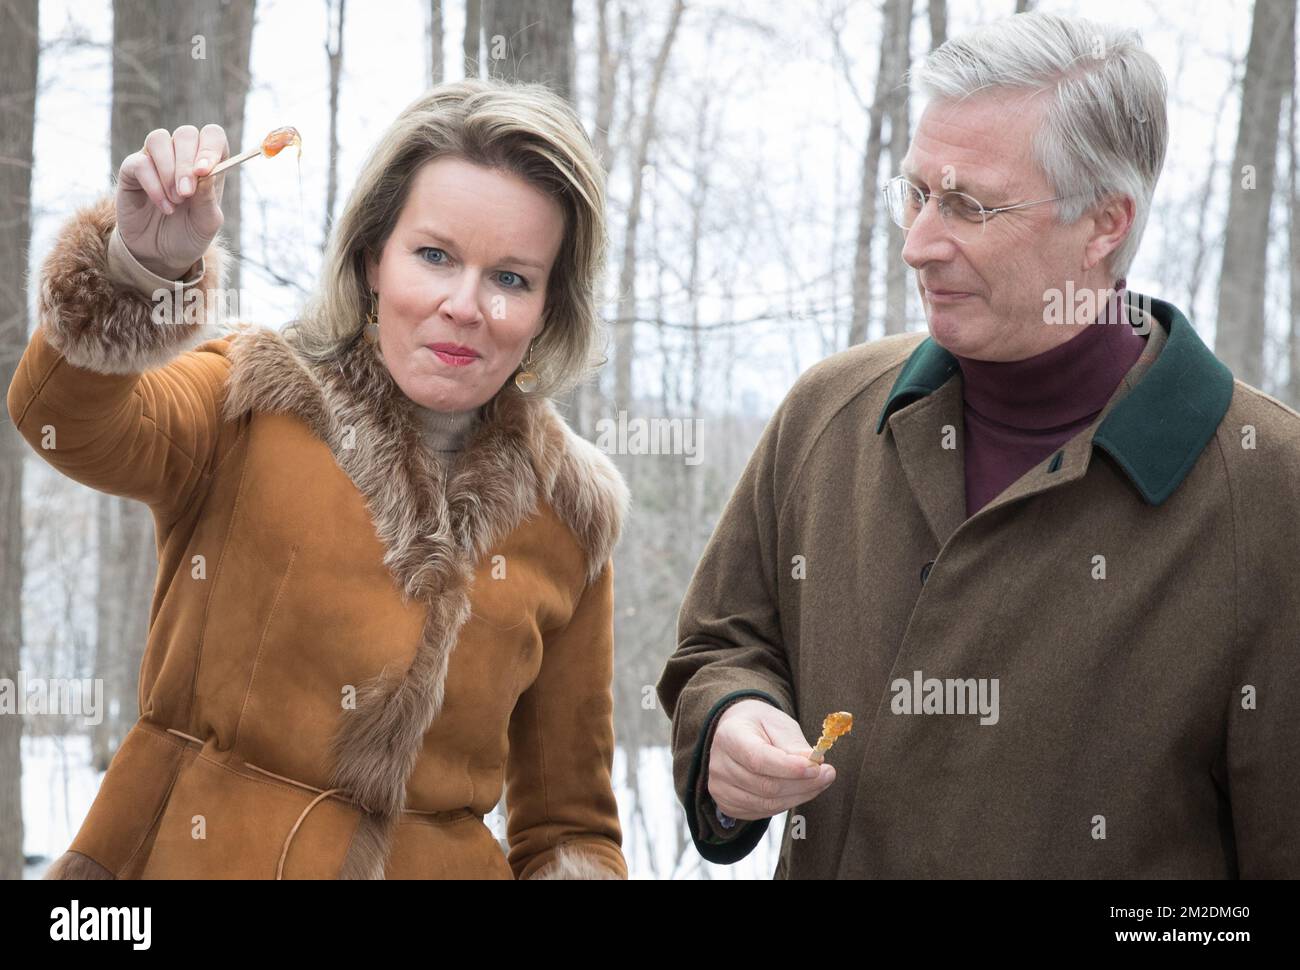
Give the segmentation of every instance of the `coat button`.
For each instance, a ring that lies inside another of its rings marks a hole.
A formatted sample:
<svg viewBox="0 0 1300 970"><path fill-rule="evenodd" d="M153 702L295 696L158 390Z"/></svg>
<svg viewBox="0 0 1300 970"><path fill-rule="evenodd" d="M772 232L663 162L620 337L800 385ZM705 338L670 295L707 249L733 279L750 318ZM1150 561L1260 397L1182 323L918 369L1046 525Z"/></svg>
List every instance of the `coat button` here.
<svg viewBox="0 0 1300 970"><path fill-rule="evenodd" d="M935 561L931 560L926 563L922 568L920 574L921 581L924 585L926 581Z"/></svg>

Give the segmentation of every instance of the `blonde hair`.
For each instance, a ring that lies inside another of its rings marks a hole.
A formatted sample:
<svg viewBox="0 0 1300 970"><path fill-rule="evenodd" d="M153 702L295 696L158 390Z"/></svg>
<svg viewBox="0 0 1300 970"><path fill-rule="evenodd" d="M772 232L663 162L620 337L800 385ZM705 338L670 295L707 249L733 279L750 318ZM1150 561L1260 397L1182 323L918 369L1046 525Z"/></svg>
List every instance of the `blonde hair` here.
<svg viewBox="0 0 1300 970"><path fill-rule="evenodd" d="M563 99L540 84L473 79L436 86L405 108L376 144L331 232L319 283L301 319L286 327L286 334L307 358L323 362L342 353L361 333L371 304L364 257L378 258L404 206L416 174L427 161L454 156L485 167L511 172L557 201L564 213L565 233L547 285L543 328L533 345L531 370L539 376L538 393L557 394L575 385L603 360L594 359L603 331L596 300L606 252L604 170L576 113Z"/></svg>

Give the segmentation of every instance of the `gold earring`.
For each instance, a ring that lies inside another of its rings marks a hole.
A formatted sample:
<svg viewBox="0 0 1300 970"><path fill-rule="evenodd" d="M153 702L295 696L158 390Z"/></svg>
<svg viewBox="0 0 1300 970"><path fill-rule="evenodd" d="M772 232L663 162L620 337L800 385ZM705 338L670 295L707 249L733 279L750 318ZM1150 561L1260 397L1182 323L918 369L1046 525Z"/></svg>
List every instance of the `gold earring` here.
<svg viewBox="0 0 1300 970"><path fill-rule="evenodd" d="M366 323L363 331L366 342L373 345L377 343L379 330L377 312L377 293L371 290L371 307L366 319Z"/></svg>
<svg viewBox="0 0 1300 970"><path fill-rule="evenodd" d="M533 345L530 344L528 356L521 371L516 374L514 379L517 386L523 393L532 393L538 386L538 378L536 373L531 370L533 351Z"/></svg>

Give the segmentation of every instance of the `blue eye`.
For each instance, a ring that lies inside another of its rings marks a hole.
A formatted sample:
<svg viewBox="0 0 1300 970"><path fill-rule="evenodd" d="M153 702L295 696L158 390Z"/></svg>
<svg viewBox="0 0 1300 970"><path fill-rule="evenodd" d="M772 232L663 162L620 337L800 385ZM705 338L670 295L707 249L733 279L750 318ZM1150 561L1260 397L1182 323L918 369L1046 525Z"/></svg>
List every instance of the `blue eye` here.
<svg viewBox="0 0 1300 970"><path fill-rule="evenodd" d="M436 265L441 265L447 261L446 254L443 250L433 247L422 247L416 252L428 261ZM438 253L443 258L434 260L422 256L426 253Z"/></svg>
<svg viewBox="0 0 1300 970"><path fill-rule="evenodd" d="M499 278L505 287L515 289L528 289L529 285L527 280L518 274L510 271L503 271L499 274ZM512 280L517 282L510 282Z"/></svg>

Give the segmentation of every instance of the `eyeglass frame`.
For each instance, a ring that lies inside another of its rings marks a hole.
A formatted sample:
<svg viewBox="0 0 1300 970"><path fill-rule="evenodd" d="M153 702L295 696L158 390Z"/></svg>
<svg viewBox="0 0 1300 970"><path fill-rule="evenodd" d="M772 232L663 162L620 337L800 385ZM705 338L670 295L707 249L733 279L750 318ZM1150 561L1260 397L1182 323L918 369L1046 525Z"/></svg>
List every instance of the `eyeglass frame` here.
<svg viewBox="0 0 1300 970"><path fill-rule="evenodd" d="M923 207L932 198L939 199L940 218L948 234L956 241L963 242L953 231L943 213L943 198L951 194L959 195L975 203L980 208L981 224L980 236L984 233L989 215L1020 209L1055 201L1061 201L1073 196L1056 197L991 208L985 207L978 199L968 193L957 190L949 190L937 195L922 189L905 176L900 174L891 178L880 187L886 202L886 209L890 211L889 200L889 189L894 183L902 182L914 189L923 196ZM900 224L890 212L891 220L905 233L911 228Z"/></svg>

